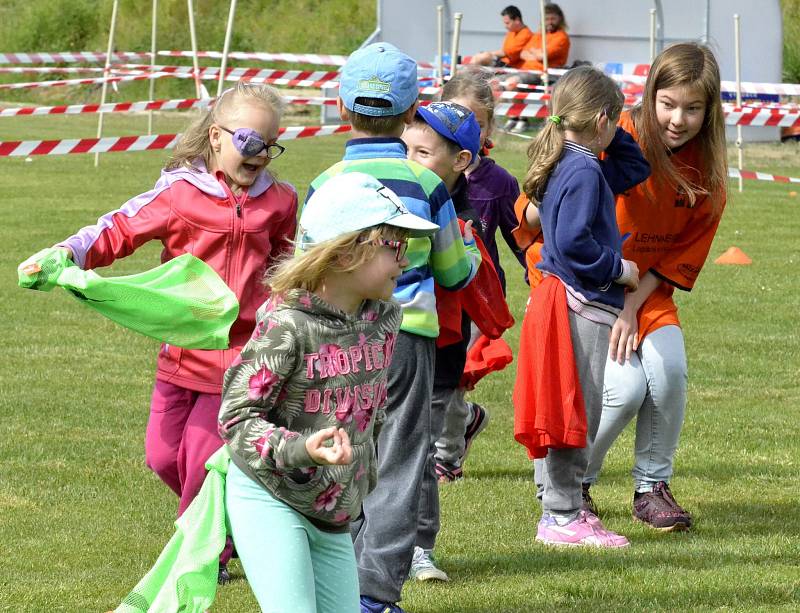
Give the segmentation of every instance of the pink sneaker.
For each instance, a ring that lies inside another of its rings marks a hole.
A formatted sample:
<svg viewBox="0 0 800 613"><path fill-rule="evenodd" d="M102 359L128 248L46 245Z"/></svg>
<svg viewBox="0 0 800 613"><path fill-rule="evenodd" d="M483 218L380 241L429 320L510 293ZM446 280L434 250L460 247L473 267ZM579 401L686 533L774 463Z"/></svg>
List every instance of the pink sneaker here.
<svg viewBox="0 0 800 613"><path fill-rule="evenodd" d="M543 515L538 525L536 540L549 545L560 546L587 546L605 548L618 548L630 546L626 537L607 530L603 526L599 518L595 515L582 509L576 519L563 526L559 526L554 518L548 514Z"/></svg>

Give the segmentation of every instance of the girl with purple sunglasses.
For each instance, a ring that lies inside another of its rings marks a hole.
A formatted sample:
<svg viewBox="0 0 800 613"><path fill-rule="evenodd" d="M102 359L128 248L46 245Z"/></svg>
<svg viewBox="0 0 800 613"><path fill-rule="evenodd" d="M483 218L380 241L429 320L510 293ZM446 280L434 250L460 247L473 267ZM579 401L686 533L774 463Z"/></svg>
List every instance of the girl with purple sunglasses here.
<svg viewBox="0 0 800 613"><path fill-rule="evenodd" d="M271 86L241 82L227 91L183 135L153 189L135 197L59 244L83 270L108 266L152 239L162 242L162 263L188 252L208 263L236 294L240 306L239 317L230 330L230 348L223 350L190 350L166 344L160 348L145 441L146 464L179 496L178 515L182 514L199 490L205 477L205 462L223 443L216 429L224 372L248 340L255 326L255 311L269 296L261 281L266 269L288 249L296 227L297 197L293 186L276 180L266 168L285 149L276 143L284 103L277 91ZM220 557L220 582L229 580L226 564L231 554L229 546Z"/></svg>

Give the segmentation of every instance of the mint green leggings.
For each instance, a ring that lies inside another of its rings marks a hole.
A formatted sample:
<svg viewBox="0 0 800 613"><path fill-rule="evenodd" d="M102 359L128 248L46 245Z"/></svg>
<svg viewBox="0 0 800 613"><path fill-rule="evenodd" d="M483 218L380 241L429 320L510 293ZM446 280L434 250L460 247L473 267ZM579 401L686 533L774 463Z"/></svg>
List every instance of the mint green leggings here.
<svg viewBox="0 0 800 613"><path fill-rule="evenodd" d="M225 503L235 545L249 583L262 610L266 613L356 613L360 610L357 568L350 533L331 533L322 531L309 522L307 518L276 498L264 488L246 475L231 461L226 480Z"/></svg>

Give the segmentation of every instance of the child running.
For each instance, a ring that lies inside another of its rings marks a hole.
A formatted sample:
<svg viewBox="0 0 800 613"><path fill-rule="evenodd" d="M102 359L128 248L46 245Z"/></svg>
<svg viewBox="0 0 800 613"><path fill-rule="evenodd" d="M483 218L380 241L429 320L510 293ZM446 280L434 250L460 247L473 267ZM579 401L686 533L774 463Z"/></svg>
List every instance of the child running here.
<svg viewBox="0 0 800 613"><path fill-rule="evenodd" d="M582 482L602 409L602 384L610 329L623 306L625 289L635 290L639 279L636 264L621 257L622 240L616 224L613 194L597 158L615 140L628 142L626 165L622 177L630 188L648 177L649 167L630 137L616 128L624 98L613 80L594 68L580 67L566 73L555 86L552 101L553 114L529 148L529 167L523 187L532 204L524 208L522 220L531 228L540 222L544 240L539 267L546 277L532 292L522 327L514 400L515 408L515 436L535 459L535 475L543 509L535 540L551 545L567 546L626 547L628 539L606 529L594 514L582 508Z"/></svg>
<svg viewBox="0 0 800 613"><path fill-rule="evenodd" d="M596 481L609 448L630 421L636 419L633 518L661 531L689 530L693 517L675 501L669 486L685 411L688 375L683 335L673 297L675 288L691 291L706 259L725 206L727 173L724 119L720 98L720 76L717 62L708 47L693 43L681 43L664 50L654 61L646 82L642 102L630 112L623 113L620 123L638 141L654 172L647 182L617 197L619 231L632 234L622 252L644 272L637 290L625 295L624 307L612 329L604 382L605 390L602 415L584 484L589 503L588 487Z"/></svg>
<svg viewBox="0 0 800 613"><path fill-rule="evenodd" d="M430 437L435 341L439 331L433 282L453 291L468 285L477 273L482 258L469 231L462 237L447 188L433 172L407 159L407 149L400 136L416 114L419 92L416 61L386 42L371 44L353 53L342 69L337 103L341 118L353 126L352 138L346 143L344 159L313 180L309 194L339 173L362 172L373 176L396 193L411 212L440 226L431 237L409 239L408 266L399 279L394 295L404 311L395 356L390 369L386 419L378 440L378 486L364 502L363 515L352 527L358 567L362 610L378 613L403 611L396 604L408 575L416 540L420 485L426 469Z"/></svg>
<svg viewBox="0 0 800 613"><path fill-rule="evenodd" d="M516 243L512 233L517 224L513 205L519 195L519 187L516 179L489 156L481 154L474 157L470 165L464 172L467 183L467 199L480 218L480 233L505 292L506 285L505 274L500 262L496 236L498 231L524 269L526 256ZM488 425L489 413L483 406L465 399L465 389L458 388L446 410L441 434L436 443L436 470L440 482L447 483L463 478L463 465L472 442ZM460 71L443 86L442 100L462 105L473 112L480 128L480 153L487 150L493 128L495 99L491 84L494 75L490 70L473 66ZM476 338L479 331L473 326Z"/></svg>
<svg viewBox="0 0 800 613"><path fill-rule="evenodd" d="M226 511L245 572L262 610L301 613L352 613L359 610L359 580L349 524L360 515L362 499L376 486L377 470L375 443L384 415L387 392L387 373L391 364L401 320L401 306L391 298L398 279L409 263L407 236L422 237L439 230L437 225L411 214L396 195L371 176L352 171L332 178L315 191L304 207L298 232L296 257L279 265L267 277L271 298L258 312L256 331L226 375L218 427L232 457L226 480Z"/></svg>
<svg viewBox="0 0 800 613"><path fill-rule="evenodd" d="M242 82L224 93L212 108L186 130L153 189L134 198L60 243L77 265L86 270L106 266L132 253L149 240L159 240L163 244L162 263L188 252L210 265L233 291L239 302L239 317L230 329L230 349L221 350L188 350L165 344L160 349L145 442L146 464L180 497L178 515L182 514L202 486L205 475L205 460L223 445L216 427L224 371L249 337L255 324L255 310L269 295L259 282L266 267L287 250L296 226L297 197L293 186L275 180L266 167L285 150L276 142L284 102L273 87ZM231 555L228 547L221 557L220 580L225 583L229 578L225 564Z"/></svg>

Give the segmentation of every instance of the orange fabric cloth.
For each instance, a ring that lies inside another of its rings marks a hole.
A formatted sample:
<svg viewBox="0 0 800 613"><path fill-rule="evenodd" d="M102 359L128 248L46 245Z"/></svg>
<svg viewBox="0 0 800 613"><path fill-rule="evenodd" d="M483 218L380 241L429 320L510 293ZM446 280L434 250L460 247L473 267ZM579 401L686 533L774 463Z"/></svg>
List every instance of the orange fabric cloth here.
<svg viewBox="0 0 800 613"><path fill-rule="evenodd" d="M527 26L523 26L519 31L515 32L508 31L505 37L502 46L504 56L501 60L512 68L520 68L523 62L520 56L521 51L527 47L532 35L531 31Z"/></svg>
<svg viewBox="0 0 800 613"><path fill-rule="evenodd" d="M481 379L492 372L500 371L513 361L513 354L511 348L502 338L496 339L490 339L482 334L469 349L463 375L459 386L472 391Z"/></svg>
<svg viewBox="0 0 800 613"><path fill-rule="evenodd" d="M519 225L511 232L518 246L525 251L528 276L528 280L531 288L536 287L542 280L542 272L535 266L541 259L540 252L543 244L543 240L541 231L534 232L529 229L524 219L525 211L530 202L527 196L522 192L515 202L514 207L516 217Z"/></svg>
<svg viewBox="0 0 800 613"><path fill-rule="evenodd" d="M570 39L568 34L563 30L558 30L553 33L547 33L546 40L548 67L553 68L564 67L567 63L570 47ZM526 49L541 51L542 45L541 32L534 32L525 48ZM522 60L521 69L528 70L543 70L543 63L539 60Z"/></svg>
<svg viewBox="0 0 800 613"><path fill-rule="evenodd" d="M517 375L513 394L515 439L527 448L530 458L546 457L548 448L582 448L586 446L587 427L584 403L572 346L565 286L555 277L547 276L531 293L521 329L517 366Z"/></svg>
<svg viewBox="0 0 800 613"><path fill-rule="evenodd" d="M674 286L687 291L692 289L708 255L721 216L714 213L712 203L708 197L699 197L694 207L690 207L688 198L676 188L660 182L652 176L646 182L617 197L616 213L620 233L632 235L623 243L623 257L635 261L642 275L649 271L665 281L642 305L638 318L640 338L665 325L680 325L673 297ZM692 140L672 156L673 162L683 168L684 175L696 183L703 184L703 170L698 143ZM638 136L629 112L623 112L619 124L637 140ZM654 196L649 198L647 189Z"/></svg>

